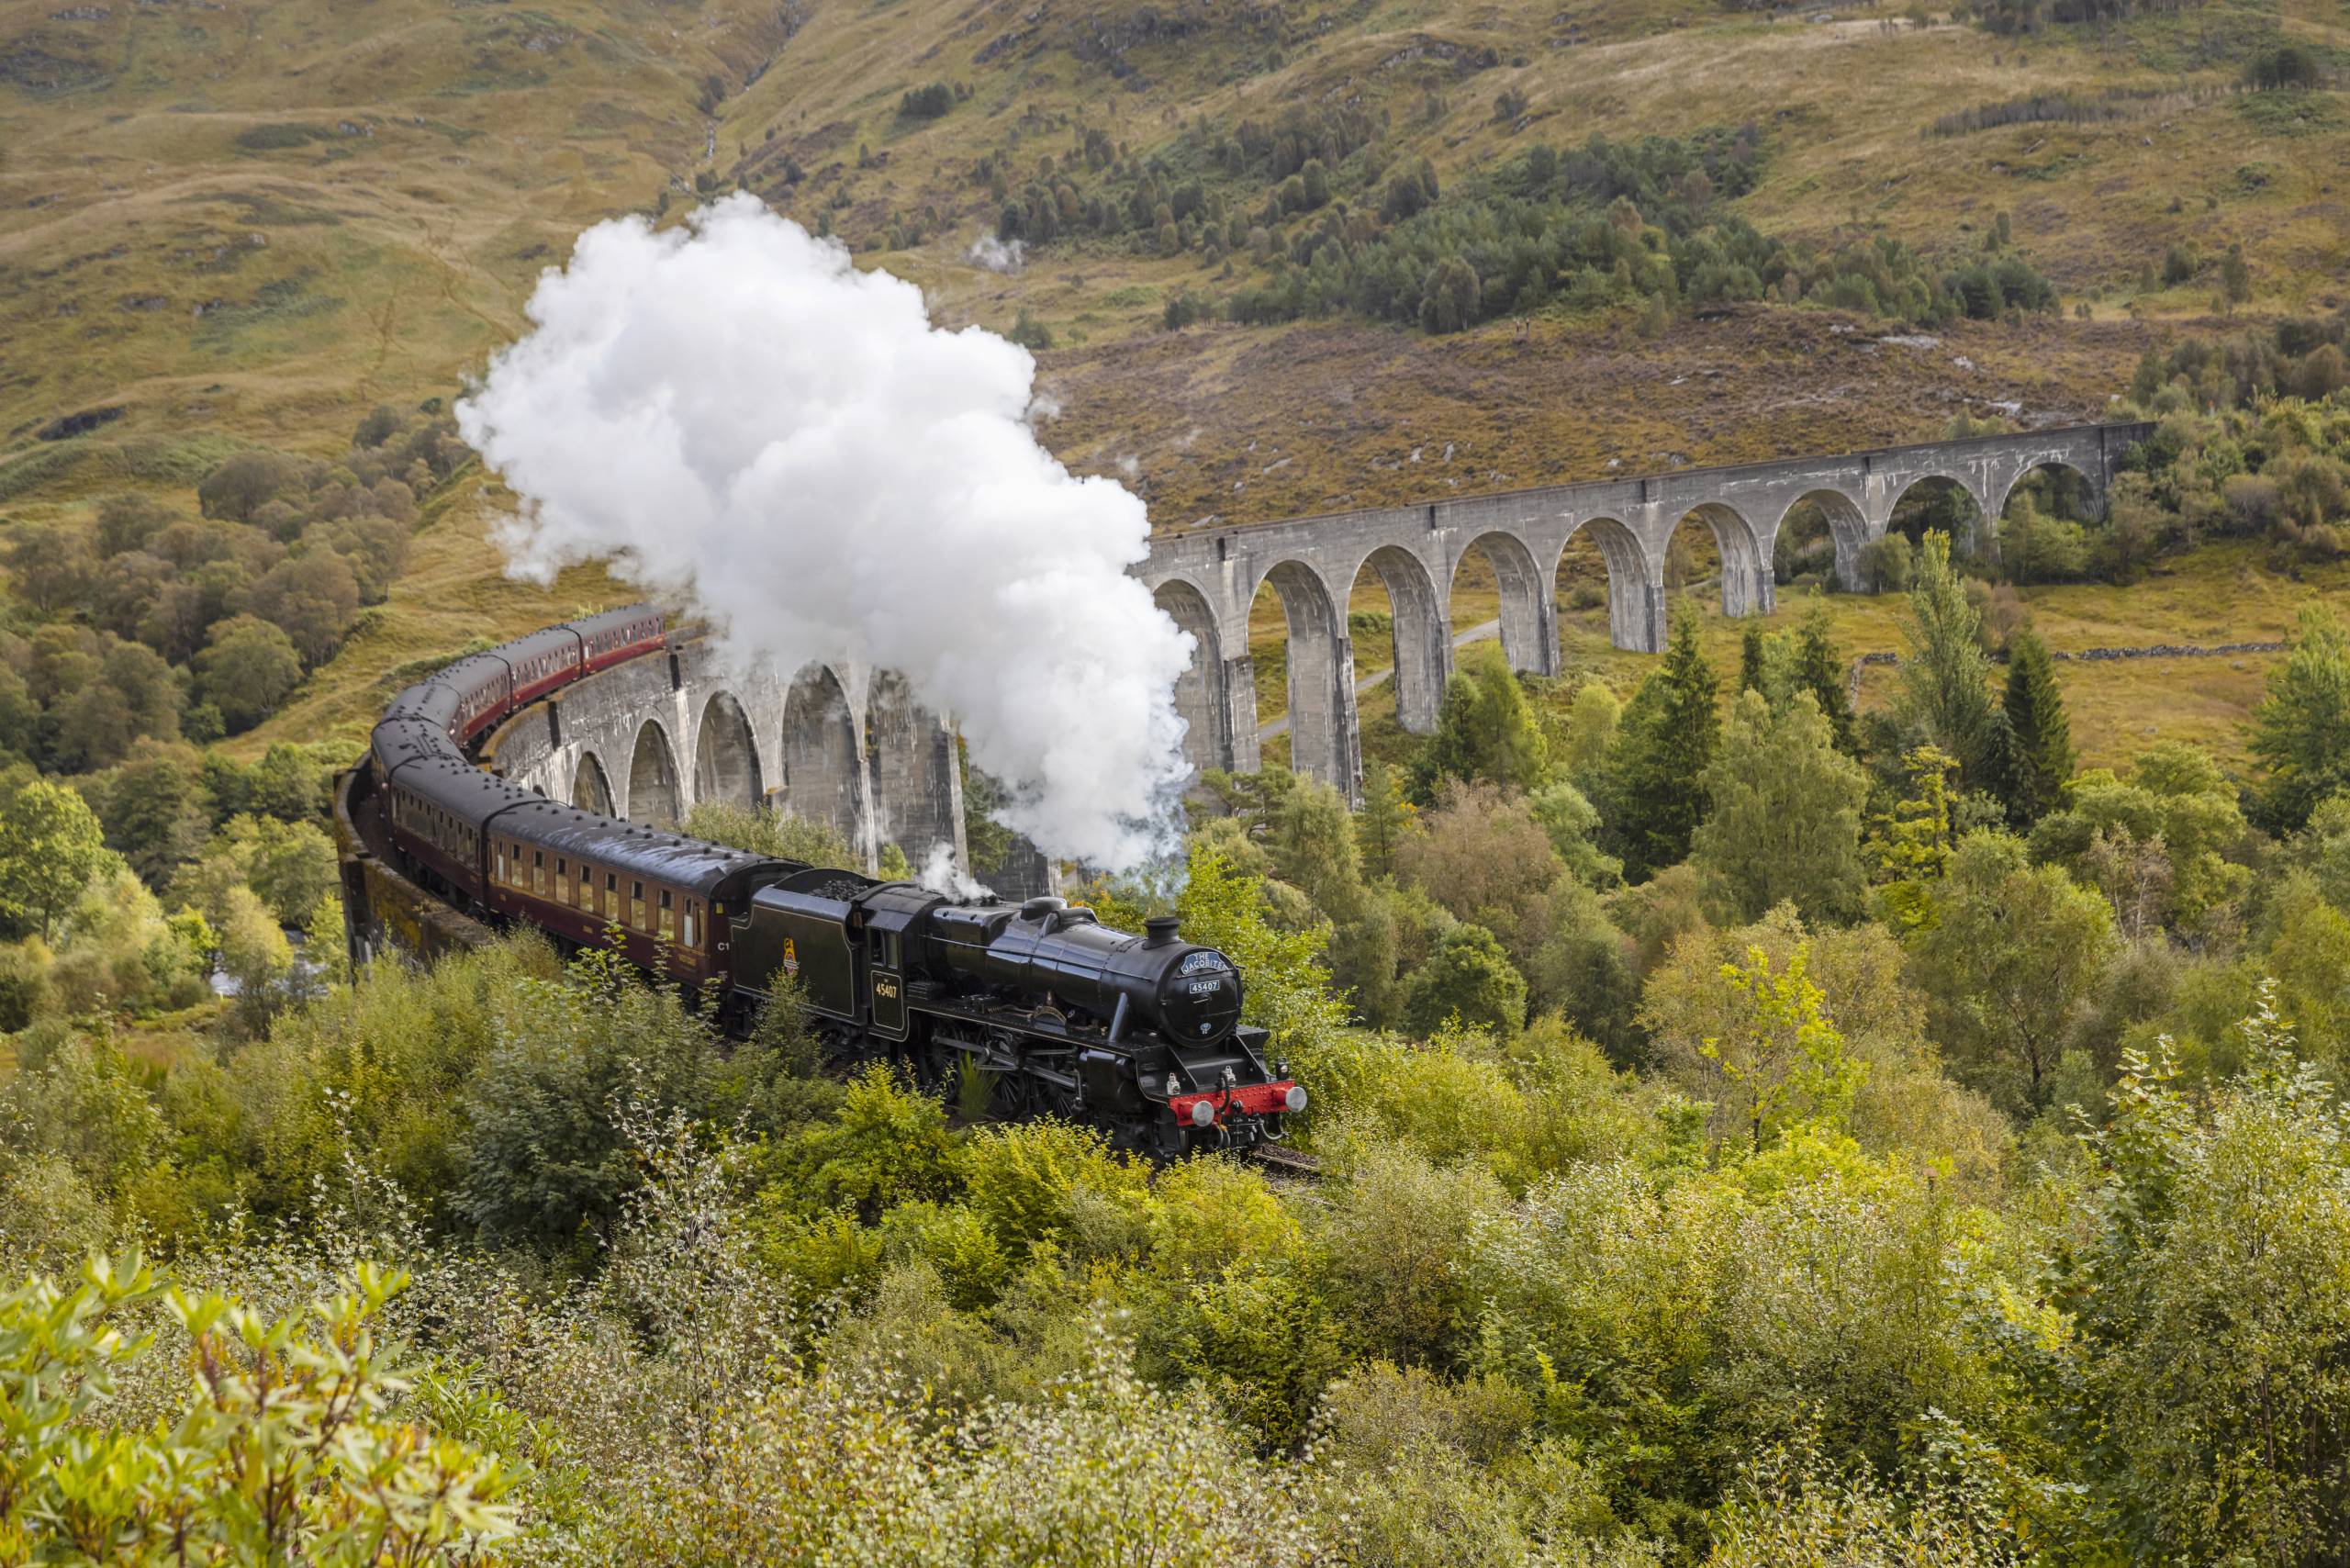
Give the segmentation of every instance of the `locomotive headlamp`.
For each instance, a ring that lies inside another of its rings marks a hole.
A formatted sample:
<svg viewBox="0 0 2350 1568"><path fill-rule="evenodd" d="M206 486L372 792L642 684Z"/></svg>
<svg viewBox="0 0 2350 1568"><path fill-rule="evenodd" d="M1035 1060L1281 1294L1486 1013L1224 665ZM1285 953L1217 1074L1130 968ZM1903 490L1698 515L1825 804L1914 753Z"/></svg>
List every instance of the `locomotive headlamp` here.
<svg viewBox="0 0 2350 1568"><path fill-rule="evenodd" d="M1191 1109L1191 1120L1195 1126L1203 1128L1211 1125L1215 1119L1214 1106L1207 1100L1202 1099L1194 1102Z"/></svg>
<svg viewBox="0 0 2350 1568"><path fill-rule="evenodd" d="M1287 1112L1293 1114L1303 1113L1307 1103L1307 1094L1303 1087L1293 1084L1288 1089L1284 1103Z"/></svg>

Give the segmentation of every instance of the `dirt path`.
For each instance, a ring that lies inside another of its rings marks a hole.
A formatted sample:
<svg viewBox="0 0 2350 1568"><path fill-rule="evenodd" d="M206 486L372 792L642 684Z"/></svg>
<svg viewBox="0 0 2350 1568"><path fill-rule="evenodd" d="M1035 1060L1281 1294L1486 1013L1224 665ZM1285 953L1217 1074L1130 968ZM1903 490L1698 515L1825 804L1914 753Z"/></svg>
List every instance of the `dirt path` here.
<svg viewBox="0 0 2350 1568"><path fill-rule="evenodd" d="M1494 637L1499 633L1500 622L1497 619L1483 622L1456 635L1452 642L1456 648L1464 648L1476 642ZM1358 698L1376 689L1389 679L1393 671L1390 666L1358 680L1355 688ZM1259 737L1261 742L1287 734L1290 726L1289 717L1285 715L1259 727Z"/></svg>

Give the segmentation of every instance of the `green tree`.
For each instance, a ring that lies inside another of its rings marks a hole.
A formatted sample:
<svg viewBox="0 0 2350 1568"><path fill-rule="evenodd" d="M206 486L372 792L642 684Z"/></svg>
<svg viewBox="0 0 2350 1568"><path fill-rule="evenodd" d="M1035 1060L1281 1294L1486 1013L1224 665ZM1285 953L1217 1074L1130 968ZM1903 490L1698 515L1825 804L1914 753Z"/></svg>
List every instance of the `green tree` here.
<svg viewBox="0 0 2350 1568"><path fill-rule="evenodd" d="M2252 297L2252 282L2250 267L2244 256L2241 241L2232 243L2221 263L2221 298L2224 307L2231 311L2236 307L2249 302Z"/></svg>
<svg viewBox="0 0 2350 1568"><path fill-rule="evenodd" d="M58 919L107 860L101 824L81 795L63 786L33 778L17 782L0 803L0 916L19 930L38 932L45 940L52 935Z"/></svg>
<svg viewBox="0 0 2350 1568"><path fill-rule="evenodd" d="M2255 711L2250 748L2265 767L2266 775L2255 796L2255 821L2269 832L2280 834L2300 830L2319 801L2350 787L2350 637L2331 607L2315 601L2302 609L2288 656L2269 675L2264 699Z"/></svg>
<svg viewBox="0 0 2350 1568"><path fill-rule="evenodd" d="M1860 914L1867 879L1861 853L1861 811L1869 786L1859 765L1837 750L1828 723L1808 692L1799 693L1785 711L1775 715L1759 689L1740 694L1723 744L1704 775L1703 787L1713 809L1693 836L1691 861L1704 880L1710 901L1734 922L1752 921L1781 902L1791 902L1807 919L1845 921Z"/></svg>
<svg viewBox="0 0 2350 1568"><path fill-rule="evenodd" d="M1588 792L1600 776L1609 750L1617 736L1622 708L1610 687L1594 678L1579 688L1569 708L1559 761L1571 778Z"/></svg>
<svg viewBox="0 0 2350 1568"><path fill-rule="evenodd" d="M1282 928L1269 919L1263 879L1237 866L1223 848L1197 835L1190 847L1178 912L1186 939L1224 951L1246 978L1244 1021L1270 1030L1277 1052L1320 1040L1345 1024L1345 1010L1330 994L1322 961L1327 930L1318 925L1301 930Z"/></svg>
<svg viewBox="0 0 2350 1568"><path fill-rule="evenodd" d="M2020 830L2025 830L2060 804L2075 767L2068 719L2049 650L2038 635L2027 628L2010 638L2009 669L2004 696L2005 728L1998 761L1996 786L2009 820Z"/></svg>
<svg viewBox="0 0 2350 1568"><path fill-rule="evenodd" d="M1849 687L1846 663L1833 639L1830 616L1824 604L1815 603L1806 612L1798 629L1794 674L1795 689L1810 693L1829 724L1836 747L1846 755L1857 756L1860 750Z"/></svg>
<svg viewBox="0 0 2350 1568"><path fill-rule="evenodd" d="M330 550L313 549L277 564L252 584L247 596L251 613L281 628L309 667L315 667L331 655L356 616L360 601L357 580L344 558Z"/></svg>
<svg viewBox="0 0 2350 1568"><path fill-rule="evenodd" d="M1480 644L1467 656L1447 685L1435 734L1413 762L1411 794L1422 805L1432 801L1442 779L1485 780L1520 790L1533 788L1544 775L1548 759L1544 734L1517 679L1498 647Z"/></svg>
<svg viewBox="0 0 2350 1568"><path fill-rule="evenodd" d="M1503 1036L1513 1035L1523 1025L1527 994L1526 982L1510 961L1498 938L1484 927L1463 924L1446 933L1430 960L1413 980L1406 1006L1406 1021L1416 1035L1427 1036L1455 1021L1468 1027L1488 1029Z"/></svg>
<svg viewBox="0 0 2350 1568"><path fill-rule="evenodd" d="M1929 998L1933 1036L1947 1045L1966 1077L2020 1106L2038 1110L2073 1015L2119 946L2111 911L2103 897L2075 883L2061 867L2029 865L2020 840L1979 830L1962 840L1927 901L1927 920L1909 936L1913 978Z"/></svg>
<svg viewBox="0 0 2350 1568"><path fill-rule="evenodd" d="M1718 678L1699 647L1696 615L1685 607L1676 613L1662 667L1646 678L1626 708L1617 739L1612 749L1601 809L1628 879L1638 881L1686 857L1695 831L1710 810L1704 781L1719 740Z"/></svg>
<svg viewBox="0 0 2350 1568"><path fill-rule="evenodd" d="M1356 816L1356 844L1364 872L1376 879L1393 875L1396 849L1409 830L1415 808L1405 800L1395 770L1381 758L1367 759L1361 778L1362 805Z"/></svg>
<svg viewBox="0 0 2350 1568"><path fill-rule="evenodd" d="M1739 692L1753 691L1759 693L1766 691L1767 638L1760 619L1749 619L1742 633L1740 650L1740 663L1737 689Z"/></svg>
<svg viewBox="0 0 2350 1568"><path fill-rule="evenodd" d="M2107 769L2089 770L2075 778L2065 808L2043 817L2030 837L2034 858L2081 868L2100 839L2109 846L2139 846L2158 853L2164 864L2170 916L2189 924L2242 893L2250 881L2250 869L2227 858L2244 841L2247 827L2233 787L2209 755L2181 743L2168 741L2139 756L2127 783Z"/></svg>
<svg viewBox="0 0 2350 1568"><path fill-rule="evenodd" d="M145 743L106 779L95 802L104 826L107 847L118 853L150 887L162 888L179 867L201 854L210 825L211 799L206 788L202 762L190 748Z"/></svg>
<svg viewBox="0 0 2350 1568"><path fill-rule="evenodd" d="M203 699L215 706L232 733L250 729L274 713L302 678L302 660L285 630L254 615L239 615L215 624L207 633L207 645L193 661L198 689Z"/></svg>
<svg viewBox="0 0 2350 1568"><path fill-rule="evenodd" d="M1913 931L1931 919L1930 890L1943 874L1954 843L1948 783L1956 763L1934 745L1914 747L1903 760L1908 792L1878 827L1874 839L1878 875L1883 884L1879 895L1888 923L1898 934Z"/></svg>
<svg viewBox="0 0 2350 1568"><path fill-rule="evenodd" d="M1898 707L1903 717L1957 761L1962 781L1971 787L1983 783L1994 755L1999 721L1988 689L1988 661L1980 643L1980 616L1964 591L1964 582L1951 565L1949 535L1937 531L1928 533L1903 625L1909 649L1900 666Z"/></svg>
<svg viewBox="0 0 2350 1568"><path fill-rule="evenodd" d="M1840 1126L1866 1070L1847 1054L1843 1037L1822 1013L1823 992L1808 977L1808 946L1799 943L1780 969L1760 946L1749 948L1744 964L1723 965L1721 977L1736 998L1737 1014L1731 1026L1700 1043L1699 1055L1712 1070L1711 1098L1756 1154L1799 1122Z"/></svg>

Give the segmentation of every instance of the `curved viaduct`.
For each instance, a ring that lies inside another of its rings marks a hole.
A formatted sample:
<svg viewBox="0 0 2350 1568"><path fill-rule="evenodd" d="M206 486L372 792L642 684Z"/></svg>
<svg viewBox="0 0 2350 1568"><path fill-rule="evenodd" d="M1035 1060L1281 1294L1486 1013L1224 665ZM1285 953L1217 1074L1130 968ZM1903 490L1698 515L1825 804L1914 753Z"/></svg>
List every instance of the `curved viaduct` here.
<svg viewBox="0 0 2350 1568"><path fill-rule="evenodd" d="M917 867L942 844L968 867L961 782L954 731L916 701L901 678L853 664L811 664L789 681L771 669L741 670L722 661L714 643L695 639L589 676L508 720L488 739L481 760L490 770L553 799L642 823L672 823L700 803L773 804L835 827L872 869L884 845L896 843Z"/></svg>
<svg viewBox="0 0 2350 1568"><path fill-rule="evenodd" d="M1136 571L1161 607L1197 639L1200 652L1178 689L1192 767L1251 770L1259 765L1259 724L1247 622L1257 593L1270 582L1285 613L1293 766L1353 794L1361 767L1348 607L1357 578L1368 568L1382 582L1392 607L1396 702L1404 729L1432 731L1454 653L1449 589L1466 559L1482 554L1500 589L1500 641L1514 669L1553 676L1561 668L1554 581L1569 542L1588 531L1606 562L1612 642L1619 648L1659 653L1666 633L1665 558L1673 532L1693 519L1709 530L1722 563L1722 611L1731 617L1769 613L1774 607L1773 564L1778 534L1792 510L1807 501L1818 504L1832 529L1839 577L1856 581L1862 548L1886 533L1898 500L1916 485L1937 478L1956 483L1994 522L2018 482L2042 466L2076 471L2099 510L2122 454L2154 429L2149 424L2101 424L1592 482L1209 530L1157 540Z"/></svg>

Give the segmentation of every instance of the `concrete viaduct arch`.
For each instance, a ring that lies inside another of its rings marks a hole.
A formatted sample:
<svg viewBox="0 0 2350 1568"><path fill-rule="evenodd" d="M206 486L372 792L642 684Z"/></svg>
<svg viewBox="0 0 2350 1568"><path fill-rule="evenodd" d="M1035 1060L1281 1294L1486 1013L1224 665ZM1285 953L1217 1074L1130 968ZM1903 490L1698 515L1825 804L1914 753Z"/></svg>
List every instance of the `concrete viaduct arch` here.
<svg viewBox="0 0 2350 1568"><path fill-rule="evenodd" d="M1862 548L1886 532L1897 503L1917 483L1942 477L1963 487L1986 520L1997 520L2017 483L2045 465L2076 470L2099 510L2124 453L2151 431L2149 424L2094 425L1595 482L1193 532L1158 539L1136 572L1200 649L1178 692L1192 766L1251 770L1259 765L1254 669L1248 637L1248 612L1260 585L1274 586L1289 628L1288 678L1294 767L1352 794L1360 779L1360 748L1347 605L1364 568L1377 572L1393 605L1398 718L1407 730L1428 731L1454 657L1448 590L1472 553L1483 555L1500 588L1502 644L1515 669L1554 676L1561 666L1554 580L1569 541L1588 529L1608 572L1611 640L1620 648L1659 653L1668 627L1664 565L1673 532L1693 521L1710 531L1722 564L1723 612L1734 616L1769 613L1776 607L1772 568L1779 532L1790 511L1807 499L1829 518L1840 574L1856 581Z"/></svg>
<svg viewBox="0 0 2350 1568"><path fill-rule="evenodd" d="M776 807L835 826L871 870L884 845L896 844L917 868L943 846L959 868L968 864L959 766L953 728L915 701L898 677L851 663L811 665L787 678L770 667L745 670L724 664L712 643L697 641L588 677L501 726L484 758L493 771L547 796L629 820L666 825L706 801Z"/></svg>

